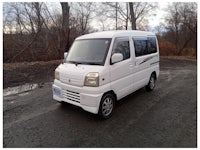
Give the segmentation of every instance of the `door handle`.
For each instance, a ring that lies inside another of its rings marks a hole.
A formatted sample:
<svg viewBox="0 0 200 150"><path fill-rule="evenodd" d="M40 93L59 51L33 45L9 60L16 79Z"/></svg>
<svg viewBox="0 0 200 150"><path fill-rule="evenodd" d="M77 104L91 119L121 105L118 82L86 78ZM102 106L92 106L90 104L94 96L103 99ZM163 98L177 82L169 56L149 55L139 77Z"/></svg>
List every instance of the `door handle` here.
<svg viewBox="0 0 200 150"><path fill-rule="evenodd" d="M130 67L133 67L133 64L129 64Z"/></svg>

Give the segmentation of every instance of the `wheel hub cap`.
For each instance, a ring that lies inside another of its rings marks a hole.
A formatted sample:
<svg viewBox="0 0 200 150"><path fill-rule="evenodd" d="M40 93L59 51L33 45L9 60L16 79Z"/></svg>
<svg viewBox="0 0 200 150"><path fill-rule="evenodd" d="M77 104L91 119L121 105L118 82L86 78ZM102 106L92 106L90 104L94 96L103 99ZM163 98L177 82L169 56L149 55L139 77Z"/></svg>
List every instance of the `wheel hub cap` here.
<svg viewBox="0 0 200 150"><path fill-rule="evenodd" d="M113 102L111 98L106 98L103 103L102 105L102 109L103 115L107 116L112 112L113 106Z"/></svg>

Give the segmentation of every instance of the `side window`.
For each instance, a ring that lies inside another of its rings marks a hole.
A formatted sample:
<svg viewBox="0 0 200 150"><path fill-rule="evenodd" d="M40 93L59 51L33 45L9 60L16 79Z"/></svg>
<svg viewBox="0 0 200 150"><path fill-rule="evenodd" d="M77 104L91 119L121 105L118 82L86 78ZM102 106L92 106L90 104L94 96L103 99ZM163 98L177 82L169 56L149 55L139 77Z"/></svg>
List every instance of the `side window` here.
<svg viewBox="0 0 200 150"><path fill-rule="evenodd" d="M135 49L135 53L136 57L148 54L147 40L145 39L136 39L134 38L133 40Z"/></svg>
<svg viewBox="0 0 200 150"><path fill-rule="evenodd" d="M128 38L124 39L125 38L121 39L123 38L116 38L114 44L112 52L112 54L117 53L121 53L123 56L123 60L130 58L130 52L129 39Z"/></svg>
<svg viewBox="0 0 200 150"><path fill-rule="evenodd" d="M156 39L155 37L151 37L145 38L139 37L137 38L138 37L134 38L133 39L135 50L135 55L136 57L145 55L153 53L156 53L157 52L157 48Z"/></svg>
<svg viewBox="0 0 200 150"><path fill-rule="evenodd" d="M149 54L154 53L158 52L157 51L156 37L155 39L155 37L148 37L148 52Z"/></svg>

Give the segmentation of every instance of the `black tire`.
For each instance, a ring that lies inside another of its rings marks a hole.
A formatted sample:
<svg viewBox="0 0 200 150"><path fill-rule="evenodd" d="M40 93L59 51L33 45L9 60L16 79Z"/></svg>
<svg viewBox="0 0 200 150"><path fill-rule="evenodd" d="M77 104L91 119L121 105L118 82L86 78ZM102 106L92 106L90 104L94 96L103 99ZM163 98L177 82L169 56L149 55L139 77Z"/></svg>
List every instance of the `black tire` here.
<svg viewBox="0 0 200 150"><path fill-rule="evenodd" d="M151 74L148 85L146 85L146 90L149 91L153 91L155 87L156 77L154 73L152 74Z"/></svg>
<svg viewBox="0 0 200 150"><path fill-rule="evenodd" d="M107 119L111 117L112 116L115 105L115 96L113 94L109 93L108 93L104 95L103 96L100 103L98 115L103 119Z"/></svg>

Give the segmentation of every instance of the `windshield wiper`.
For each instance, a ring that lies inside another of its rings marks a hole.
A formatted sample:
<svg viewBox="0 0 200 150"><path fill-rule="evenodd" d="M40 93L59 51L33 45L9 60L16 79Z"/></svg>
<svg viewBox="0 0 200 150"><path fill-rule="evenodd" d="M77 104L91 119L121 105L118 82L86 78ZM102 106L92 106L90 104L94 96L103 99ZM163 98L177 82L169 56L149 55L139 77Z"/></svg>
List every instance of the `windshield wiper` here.
<svg viewBox="0 0 200 150"><path fill-rule="evenodd" d="M82 62L70 61L67 62L72 63L76 65L76 66L80 64L84 64Z"/></svg>
<svg viewBox="0 0 200 150"><path fill-rule="evenodd" d="M93 62L85 62L82 64L94 65L101 65L101 63Z"/></svg>
<svg viewBox="0 0 200 150"><path fill-rule="evenodd" d="M73 61L69 61L67 62L72 63L76 65L76 66L80 64L93 65L101 65L101 63L93 62L79 62Z"/></svg>

